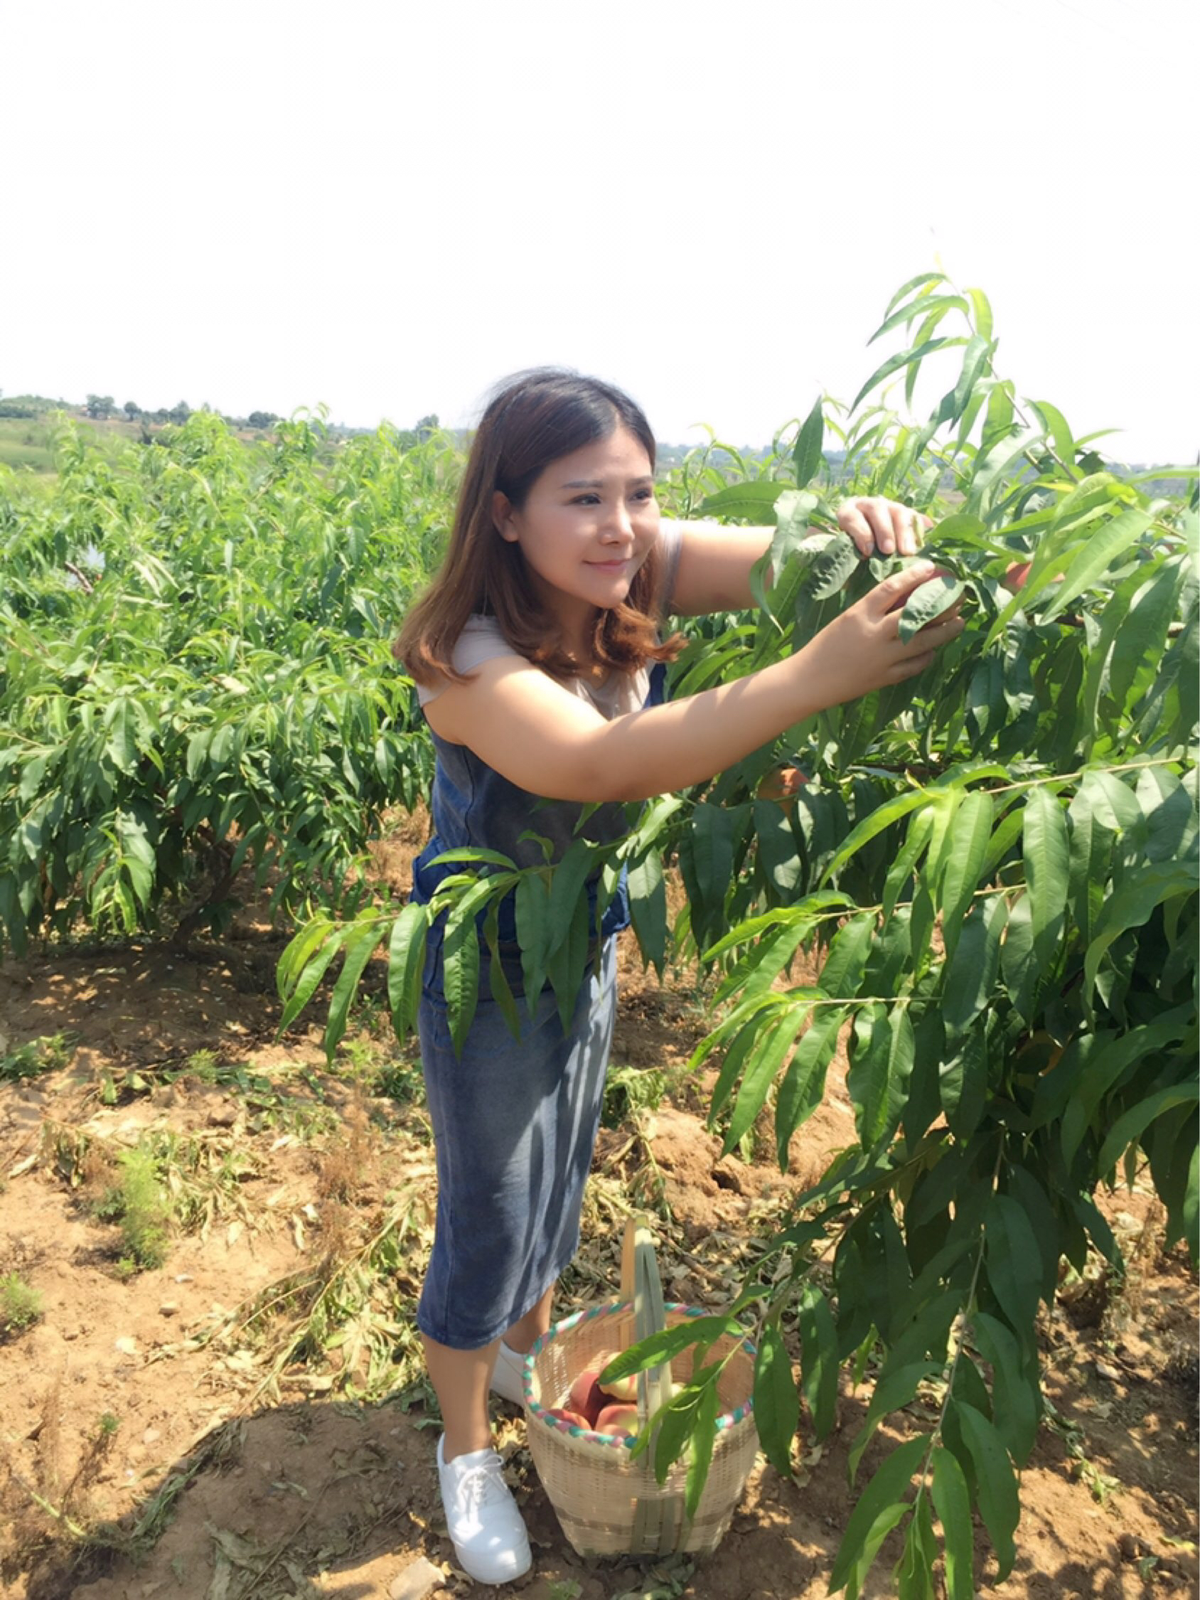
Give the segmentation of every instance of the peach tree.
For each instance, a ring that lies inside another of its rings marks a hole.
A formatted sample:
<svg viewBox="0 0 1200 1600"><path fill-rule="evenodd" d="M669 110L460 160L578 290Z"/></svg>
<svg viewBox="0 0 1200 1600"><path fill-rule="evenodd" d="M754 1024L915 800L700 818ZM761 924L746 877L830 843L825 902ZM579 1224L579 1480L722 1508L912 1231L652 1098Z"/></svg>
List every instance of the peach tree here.
<svg viewBox="0 0 1200 1600"><path fill-rule="evenodd" d="M494 943L499 900L514 893L527 994L550 982L568 1010L590 953L584 883L599 872L602 901L626 872L641 952L661 970L675 940L714 972L712 1027L693 1060L716 1067L710 1114L729 1151L766 1124L784 1172L798 1132L822 1099L839 1040L845 1043L856 1139L791 1204L732 1306L629 1351L613 1370L632 1370L726 1331L751 1329L757 1342L755 1412L765 1453L786 1474L801 1425L819 1440L833 1429L841 1370L870 1383L870 1401L849 1455L855 1501L830 1581L855 1599L886 1535L900 1529L894 1583L902 1600L932 1600L938 1571L950 1600L974 1600L973 1514L987 1527L1001 1580L1014 1565L1020 1477L1045 1412L1039 1373L1039 1314L1053 1301L1064 1262L1081 1271L1091 1252L1120 1272L1122 1256L1096 1195L1121 1182L1151 1184L1166 1210L1166 1243L1197 1253L1197 507L1193 472L1119 473L1047 402L1024 399L999 371L988 299L931 272L903 286L877 334L906 338L865 383L849 412L821 406L743 482L718 487L705 471L684 474L679 510L777 524L772 551L757 575L756 612L701 622L673 673L676 694L734 678L787 654L891 567L862 559L831 519L827 444L844 451L843 488L898 496L935 519L927 545L946 574L916 591L901 620L907 632L959 600L969 626L919 680L808 719L700 789L646 806L621 845L603 850L579 840L560 861L521 871L503 857L467 851L432 905L378 908L346 923L318 917L297 935L279 970L285 1022L297 1015L340 950L327 1038L335 1046L365 964L385 947L393 1018L401 1035L413 1026L427 926L444 916L447 995L456 1034L465 1036L478 991L480 938ZM697 1503L714 1447L716 1361L703 1360L643 1440L661 1471L687 1451L690 1504ZM859 1468L878 1431L921 1395L928 1422L901 1434L869 1476ZM904 384L906 407L943 365L945 390L924 421L873 400L890 380ZM676 866L687 890L686 909L670 927L663 874ZM792 981L803 951L820 955L815 981ZM522 1000L494 989L515 1026Z"/></svg>

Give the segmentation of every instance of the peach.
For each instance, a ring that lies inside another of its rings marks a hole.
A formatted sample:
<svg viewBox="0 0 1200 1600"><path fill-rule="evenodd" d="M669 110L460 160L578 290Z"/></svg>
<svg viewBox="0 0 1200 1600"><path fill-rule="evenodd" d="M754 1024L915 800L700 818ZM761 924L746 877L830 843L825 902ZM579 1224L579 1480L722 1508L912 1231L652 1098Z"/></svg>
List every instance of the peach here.
<svg viewBox="0 0 1200 1600"><path fill-rule="evenodd" d="M546 1408L546 1414L569 1424L589 1431L592 1425L587 1417L574 1410L564 1407Z"/></svg>
<svg viewBox="0 0 1200 1600"><path fill-rule="evenodd" d="M1005 570L1004 580L1006 587L1016 590L1023 588L1028 578L1032 565L1032 561L1010 563Z"/></svg>
<svg viewBox="0 0 1200 1600"><path fill-rule="evenodd" d="M617 1403L606 1407L600 1412L595 1425L595 1431L616 1436L634 1437L640 1429L637 1405Z"/></svg>
<svg viewBox="0 0 1200 1600"><path fill-rule="evenodd" d="M638 1390L637 1375L633 1374L619 1378L609 1382L598 1380L600 1389L604 1395L622 1403L636 1403Z"/></svg>
<svg viewBox="0 0 1200 1600"><path fill-rule="evenodd" d="M568 1408L584 1416L589 1426L593 1426L600 1412L607 1403L607 1398L599 1387L596 1371L588 1369L579 1374L571 1385L567 1402Z"/></svg>

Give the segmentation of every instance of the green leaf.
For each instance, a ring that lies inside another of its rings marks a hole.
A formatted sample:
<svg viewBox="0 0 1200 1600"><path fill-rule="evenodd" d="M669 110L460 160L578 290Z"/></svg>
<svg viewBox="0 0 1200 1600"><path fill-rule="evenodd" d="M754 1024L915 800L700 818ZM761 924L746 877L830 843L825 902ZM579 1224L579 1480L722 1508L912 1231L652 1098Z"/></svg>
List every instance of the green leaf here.
<svg viewBox="0 0 1200 1600"><path fill-rule="evenodd" d="M1089 993L1095 983L1101 960L1113 942L1127 929L1143 926L1158 905L1175 894L1194 892L1196 881L1194 865L1174 862L1151 863L1127 876L1104 903L1096 922L1094 935L1086 953L1084 969L1086 985Z"/></svg>
<svg viewBox="0 0 1200 1600"><path fill-rule="evenodd" d="M1010 1455L1021 1466L1027 1461L1036 1439L1041 1408L1041 1397L1037 1375L1036 1356L1031 1362L1026 1358L1015 1336L1003 1323L983 1312L976 1312L971 1322L974 1338L980 1352L993 1369L994 1414L996 1426Z"/></svg>
<svg viewBox="0 0 1200 1600"><path fill-rule="evenodd" d="M1004 1193L995 1193L990 1197L985 1217L985 1252L988 1280L999 1304L1018 1338L1025 1345L1032 1345L1039 1297L1039 1282L1030 1265L1040 1259L1037 1239L1026 1213L1014 1199Z"/></svg>
<svg viewBox="0 0 1200 1600"><path fill-rule="evenodd" d="M822 450L824 435L823 396L818 397L798 434L793 449L793 462L797 487L803 489L817 474L823 465Z"/></svg>
<svg viewBox="0 0 1200 1600"><path fill-rule="evenodd" d="M1189 1005L1152 1024L1139 1026L1118 1037L1102 1034L1096 1037L1101 1046L1090 1053L1076 1090L1064 1108L1061 1117L1061 1141L1064 1161L1069 1168L1104 1097L1117 1081L1124 1078L1130 1067L1147 1055L1155 1054L1183 1038L1189 1026L1194 1026L1195 1014Z"/></svg>
<svg viewBox="0 0 1200 1600"><path fill-rule="evenodd" d="M965 313L967 309L966 301L957 295L919 297L896 312L889 314L868 341L868 346L900 324L909 325L917 318L939 313L943 316L950 310L960 310Z"/></svg>
<svg viewBox="0 0 1200 1600"><path fill-rule="evenodd" d="M942 1013L949 1045L966 1031L978 1015L991 1004L1000 966L1002 936L1008 920L1008 905L1001 895L990 895L976 900L962 924L952 957L944 968L942 986Z"/></svg>
<svg viewBox="0 0 1200 1600"><path fill-rule="evenodd" d="M586 882L596 864L595 853L587 841L576 839L570 846L551 874L546 952L548 958L571 937L575 923L578 904L586 892Z"/></svg>
<svg viewBox="0 0 1200 1600"><path fill-rule="evenodd" d="M356 924L345 924L337 927L328 924L320 946L309 958L297 978L280 1020L278 1033L282 1035L309 1002L334 957L353 933Z"/></svg>
<svg viewBox="0 0 1200 1600"><path fill-rule="evenodd" d="M846 1583L852 1568L864 1554L878 1521L894 1509L899 1513L888 1525L893 1527L904 1510L903 1498L929 1447L929 1439L921 1434L904 1442L887 1457L858 1499L850 1516L828 1580L829 1591L835 1591Z"/></svg>
<svg viewBox="0 0 1200 1600"><path fill-rule="evenodd" d="M933 1530L929 1496L920 1492L914 1506L914 1513L908 1527L903 1555L894 1573L897 1586L897 1600L935 1600L933 1571L938 1552L936 1539Z"/></svg>
<svg viewBox="0 0 1200 1600"><path fill-rule="evenodd" d="M958 809L950 828L944 868L934 901L942 916L943 938L947 961L952 961L962 928L963 919L972 903L988 853L994 817L994 802L986 791L973 791L967 795Z"/></svg>
<svg viewBox="0 0 1200 1600"><path fill-rule="evenodd" d="M847 1086L855 1112L856 1125L863 1147L870 1148L887 1136L897 1123L914 1056L914 1036L907 1005L888 1006L873 1004L860 1009L855 1022L854 1041Z"/></svg>
<svg viewBox="0 0 1200 1600"><path fill-rule="evenodd" d="M1058 616L1079 596L1089 589L1100 576L1108 571L1115 559L1139 539L1153 520L1152 513L1130 508L1088 535L1065 566L1063 580L1049 605L1041 614L1041 622L1047 622Z"/></svg>
<svg viewBox="0 0 1200 1600"><path fill-rule="evenodd" d="M415 1027L420 998L428 928L428 913L425 905L411 901L401 911L392 925L388 962L388 999L395 1035L401 1040Z"/></svg>
<svg viewBox="0 0 1200 1600"><path fill-rule="evenodd" d="M862 558L853 540L846 533L839 533L833 537L828 545L810 566L810 595L813 600L822 600L837 594L859 569Z"/></svg>
<svg viewBox="0 0 1200 1600"><path fill-rule="evenodd" d="M940 348L964 343L962 339L934 338L890 357L876 370L860 389L850 407L851 412L855 411L862 400L872 389L895 373L920 362Z"/></svg>
<svg viewBox="0 0 1200 1600"><path fill-rule="evenodd" d="M965 591L965 584L953 575L938 574L919 585L910 595L901 612L898 628L900 642L907 643L923 628L945 612Z"/></svg>
<svg viewBox="0 0 1200 1600"><path fill-rule="evenodd" d="M802 1392L810 1413L817 1440L828 1438L836 1420L837 1388L839 1365L838 1339L832 1311L824 1294L812 1284L806 1283L801 1290L797 1310L797 1318L801 1341Z"/></svg>
<svg viewBox="0 0 1200 1600"><path fill-rule="evenodd" d="M1126 1147L1133 1143L1157 1117L1177 1106L1194 1104L1200 1097L1200 1087L1195 1082L1174 1085L1161 1089L1142 1100L1118 1119L1105 1141L1096 1163L1096 1171L1103 1174L1110 1171Z"/></svg>
<svg viewBox="0 0 1200 1600"><path fill-rule="evenodd" d="M911 1362L883 1372L876 1381L864 1421L851 1446L848 1457L848 1468L851 1484L853 1485L862 1456L883 1419L892 1413L900 1411L914 1400L921 1383L939 1375L941 1369L939 1364L924 1360Z"/></svg>
<svg viewBox="0 0 1200 1600"><path fill-rule="evenodd" d="M710 1315L686 1319L682 1322L629 1346L610 1361L599 1376L603 1382L610 1382L671 1361L692 1345L708 1345L725 1336L744 1338L747 1330L731 1316Z"/></svg>
<svg viewBox="0 0 1200 1600"><path fill-rule="evenodd" d="M793 1133L816 1110L822 1099L827 1069L836 1049L840 1029L848 1013L841 1007L824 1007L816 1010L812 1022L799 1041L779 1086L776 1099L775 1124L777 1155L781 1171L786 1172L789 1166L789 1145Z"/></svg>
<svg viewBox="0 0 1200 1600"><path fill-rule="evenodd" d="M979 379L987 367L995 347L987 336L975 335L969 339L965 349L963 363L957 383L950 397L949 415L943 420L953 422L962 417L974 393Z"/></svg>
<svg viewBox="0 0 1200 1600"><path fill-rule="evenodd" d="M661 981L665 956L667 925L667 906L661 856L657 850L651 849L642 859L628 868L628 885L632 922L644 963L653 963Z"/></svg>
<svg viewBox="0 0 1200 1600"><path fill-rule="evenodd" d="M918 788L902 794L878 807L857 824L840 846L822 874L821 881L826 883L855 853L890 826L912 811L933 804L937 792Z"/></svg>
<svg viewBox="0 0 1200 1600"><path fill-rule="evenodd" d="M884 927L890 922L899 896L904 890L915 870L918 862L933 838L935 814L935 807L931 804L912 818L906 831L905 840L888 871L883 891L881 913Z"/></svg>
<svg viewBox="0 0 1200 1600"><path fill-rule="evenodd" d="M710 1382L703 1390L697 1407L695 1425L691 1438L691 1448L686 1477L685 1506L689 1519L696 1516L709 1472L716 1436L716 1424L720 1409L720 1402L716 1382Z"/></svg>
<svg viewBox="0 0 1200 1600"><path fill-rule="evenodd" d="M742 1080L734 1104L724 1142L723 1155L732 1151L751 1127L808 1013L808 1003L801 1002L780 1009L761 1031L745 1064Z"/></svg>
<svg viewBox="0 0 1200 1600"><path fill-rule="evenodd" d="M915 289L930 285L947 281L943 273L932 271L928 271L917 275L905 282L892 296L886 309L885 317L890 315L896 306L910 293ZM918 297L917 305L919 306L921 297Z"/></svg>
<svg viewBox="0 0 1200 1600"><path fill-rule="evenodd" d="M1011 1572L1016 1554L1013 1536L1019 1517L1019 1504L1016 1481L1002 1440L994 1425L969 1403L957 1402L954 1407L976 1474L979 1509L992 1541L998 1564L997 1581L1003 1582Z"/></svg>
<svg viewBox="0 0 1200 1600"><path fill-rule="evenodd" d="M1075 443L1065 418L1057 408L1045 401L1036 401L1031 403L1043 426L1051 438L1060 463L1069 470L1074 470L1076 452Z"/></svg>
<svg viewBox="0 0 1200 1600"><path fill-rule="evenodd" d="M793 1475L790 1454L799 1423L799 1398L793 1377L790 1360L777 1320L770 1320L763 1328L757 1343L753 1390L754 1414L760 1440L766 1455L778 1472L785 1477Z"/></svg>
<svg viewBox="0 0 1200 1600"><path fill-rule="evenodd" d="M852 917L840 928L832 941L820 973L820 988L832 999L850 999L856 995L864 975L876 924L875 912L867 911Z"/></svg>
<svg viewBox="0 0 1200 1600"><path fill-rule="evenodd" d="M523 978L527 1005L531 1015L545 983L548 935L549 886L543 871L530 869L520 874L515 891L514 904L516 930L521 950Z"/></svg>
<svg viewBox="0 0 1200 1600"><path fill-rule="evenodd" d="M968 1139L978 1125L986 1103L990 1062L987 1033L985 1026L971 1030L958 1040L955 1053L941 1064L938 1076L939 1099L951 1129L959 1139Z"/></svg>
<svg viewBox="0 0 1200 1600"><path fill-rule="evenodd" d="M1024 809L1023 852L1032 923L1033 955L1042 972L1049 972L1055 965L1063 937L1069 880L1069 845L1065 810L1056 798L1043 787L1035 787L1029 792Z"/></svg>
<svg viewBox="0 0 1200 1600"><path fill-rule="evenodd" d="M991 340L994 325L992 310L988 298L982 290L977 288L967 288L964 292L971 302L976 332L982 339Z"/></svg>
<svg viewBox="0 0 1200 1600"><path fill-rule="evenodd" d="M731 485L703 499L695 509L695 516L743 520L755 525L770 523L776 499L790 487L785 481L757 479L749 482Z"/></svg>
<svg viewBox="0 0 1200 1600"><path fill-rule="evenodd" d="M973 1567L974 1539L968 1488L961 1466L951 1452L939 1445L932 1452L932 1498L943 1532L946 1600L974 1600L975 1588Z"/></svg>
<svg viewBox="0 0 1200 1600"><path fill-rule="evenodd" d="M336 981L331 999L324 1037L324 1044L327 1060L332 1062L337 1046L345 1032L349 1008L366 965L390 929L386 918L375 916L365 923L357 925L346 943L345 961Z"/></svg>

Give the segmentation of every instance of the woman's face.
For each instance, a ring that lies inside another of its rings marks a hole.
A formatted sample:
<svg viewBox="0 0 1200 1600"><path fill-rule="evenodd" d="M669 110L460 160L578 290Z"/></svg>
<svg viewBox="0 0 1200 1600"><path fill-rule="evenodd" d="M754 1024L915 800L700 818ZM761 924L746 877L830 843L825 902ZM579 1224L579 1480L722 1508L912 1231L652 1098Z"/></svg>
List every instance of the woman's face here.
<svg viewBox="0 0 1200 1600"><path fill-rule="evenodd" d="M492 515L502 538L518 545L546 603L561 623L586 622L597 609L609 609L626 599L633 578L657 539L660 517L649 458L643 444L627 429L620 426L609 435L549 464L535 481L519 511L502 494L496 493Z"/></svg>

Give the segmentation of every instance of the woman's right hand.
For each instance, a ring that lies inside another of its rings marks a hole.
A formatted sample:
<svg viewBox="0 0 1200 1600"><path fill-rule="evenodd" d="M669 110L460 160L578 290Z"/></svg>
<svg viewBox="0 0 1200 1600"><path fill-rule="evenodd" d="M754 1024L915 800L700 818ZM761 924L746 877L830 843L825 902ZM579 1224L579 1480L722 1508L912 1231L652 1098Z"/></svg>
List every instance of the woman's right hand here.
<svg viewBox="0 0 1200 1600"><path fill-rule="evenodd" d="M899 640L899 619L910 594L941 571L933 561L921 561L888 577L814 636L793 658L802 664L806 684L829 706L857 699L870 692L918 675L931 663L938 649L964 631L956 602L906 642Z"/></svg>

